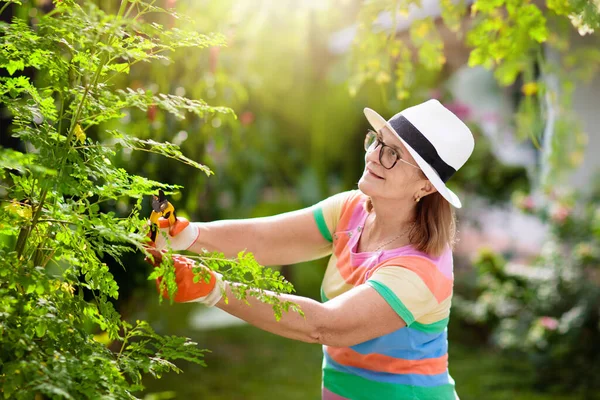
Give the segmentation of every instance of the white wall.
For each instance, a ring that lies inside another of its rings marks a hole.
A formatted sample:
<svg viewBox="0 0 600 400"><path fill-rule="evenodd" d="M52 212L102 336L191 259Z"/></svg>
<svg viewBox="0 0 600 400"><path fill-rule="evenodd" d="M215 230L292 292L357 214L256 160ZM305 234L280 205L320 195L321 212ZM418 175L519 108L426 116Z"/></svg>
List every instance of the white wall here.
<svg viewBox="0 0 600 400"><path fill-rule="evenodd" d="M588 84L582 84L577 87L574 93L573 106L576 113L581 119L584 131L588 137L588 143L585 152L583 164L574 172L570 181L577 189L584 190L590 185L595 174L600 172L600 73L598 73L593 81Z"/></svg>

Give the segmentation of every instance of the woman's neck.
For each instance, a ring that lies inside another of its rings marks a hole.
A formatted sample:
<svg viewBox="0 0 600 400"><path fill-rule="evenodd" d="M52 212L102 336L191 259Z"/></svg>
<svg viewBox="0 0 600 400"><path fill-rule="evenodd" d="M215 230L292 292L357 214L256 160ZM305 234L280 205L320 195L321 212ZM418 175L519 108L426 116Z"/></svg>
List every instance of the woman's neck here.
<svg viewBox="0 0 600 400"><path fill-rule="evenodd" d="M398 201L392 202L382 199L372 200L373 209L365 222L365 234L361 240L363 249L372 250L386 241L392 240L387 247L394 248L408 243L408 233L414 222L415 205L411 201L411 204L402 204Z"/></svg>

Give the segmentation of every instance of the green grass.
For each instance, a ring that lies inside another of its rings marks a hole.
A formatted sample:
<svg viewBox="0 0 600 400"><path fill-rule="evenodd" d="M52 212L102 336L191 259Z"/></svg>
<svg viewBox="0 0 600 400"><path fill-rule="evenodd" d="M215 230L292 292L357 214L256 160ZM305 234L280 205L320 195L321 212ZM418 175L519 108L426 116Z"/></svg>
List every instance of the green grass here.
<svg viewBox="0 0 600 400"><path fill-rule="evenodd" d="M320 399L320 388L322 355L320 346L297 342L279 337L249 326L238 326L193 334L193 339L213 352L206 355L207 368L191 364L181 364L185 373L168 375L159 380L146 379L147 393L168 392L164 398L226 400L269 400L273 399L298 400ZM457 392L462 400L573 400L582 398L574 396L563 396L533 392L531 388L532 370L523 361L480 347L470 348L462 344L450 343L450 372L456 382Z"/></svg>
<svg viewBox="0 0 600 400"><path fill-rule="evenodd" d="M241 326L200 333L192 338L211 350L205 357L208 367L204 368L194 364L182 364L185 374L171 374L158 381L146 380L148 392L175 391L178 399L243 400L276 399L303 400L320 398L321 373L320 369L322 357L321 347L285 339L249 326Z"/></svg>
<svg viewBox="0 0 600 400"><path fill-rule="evenodd" d="M450 372L456 382L456 388L461 400L479 399L500 400L572 400L581 398L574 395L569 396L536 392L532 391L533 371L529 365L523 360L510 355L506 355L481 347L470 348L463 344L451 342L449 350L449 364Z"/></svg>

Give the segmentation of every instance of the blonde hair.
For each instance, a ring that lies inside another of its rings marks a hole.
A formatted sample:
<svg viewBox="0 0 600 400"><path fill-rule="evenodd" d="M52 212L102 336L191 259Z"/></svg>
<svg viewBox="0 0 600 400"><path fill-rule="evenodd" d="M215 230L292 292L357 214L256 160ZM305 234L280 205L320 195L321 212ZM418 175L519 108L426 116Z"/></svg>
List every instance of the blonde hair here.
<svg viewBox="0 0 600 400"><path fill-rule="evenodd" d="M448 247L453 248L456 240L456 218L454 210L448 201L445 200L440 193L435 192L422 198L416 205L415 223L409 233L409 240L415 249L435 257L439 256ZM370 213L374 208L370 196L365 204L366 211Z"/></svg>

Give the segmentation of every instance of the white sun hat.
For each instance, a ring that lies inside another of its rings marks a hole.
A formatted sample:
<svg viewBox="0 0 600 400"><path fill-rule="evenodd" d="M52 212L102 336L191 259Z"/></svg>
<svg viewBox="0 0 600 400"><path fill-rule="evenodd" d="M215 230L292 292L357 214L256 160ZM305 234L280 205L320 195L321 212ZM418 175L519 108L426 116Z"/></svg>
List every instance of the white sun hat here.
<svg viewBox="0 0 600 400"><path fill-rule="evenodd" d="M369 108L364 109L365 117L377 132L385 126L397 135L431 183L448 202L458 209L462 206L461 202L454 192L447 188L446 183L451 176L466 163L474 149L474 137L469 128L453 113L436 100L432 99L399 112L387 121L375 111Z"/></svg>

